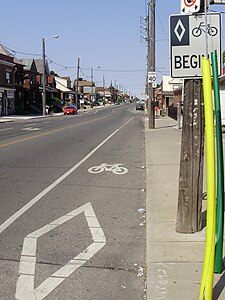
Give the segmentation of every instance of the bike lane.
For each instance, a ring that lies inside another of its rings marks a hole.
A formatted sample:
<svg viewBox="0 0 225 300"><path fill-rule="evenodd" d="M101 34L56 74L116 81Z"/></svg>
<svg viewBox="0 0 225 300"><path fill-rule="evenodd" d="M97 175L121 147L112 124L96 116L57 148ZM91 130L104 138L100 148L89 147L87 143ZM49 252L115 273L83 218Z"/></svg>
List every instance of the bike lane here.
<svg viewBox="0 0 225 300"><path fill-rule="evenodd" d="M99 287L98 294L93 294L93 298L100 299L143 299L145 278L144 274L145 254L145 221L144 214L140 213L145 206L145 187L144 134L141 120L137 118L116 135L97 152L85 163L84 170L86 174L85 181L89 184L85 184L81 192L90 199L105 235L106 239L106 244L102 250L85 265L94 271L98 267L99 275L104 277L101 286L105 286L105 288L100 288L100 284L94 283ZM82 186L84 178L80 177L76 182L77 186ZM95 170L102 170L98 173L89 173L91 167L93 172L93 166Z"/></svg>
<svg viewBox="0 0 225 300"><path fill-rule="evenodd" d="M17 283L17 299L32 299L29 294L25 298L28 281L38 291L39 299L142 299L144 294L145 233L144 224L144 215L139 213L139 209L144 207L145 172L144 168L144 136L143 123L141 119L136 119L126 126L106 143L78 168L47 194L32 208L11 227L12 232L15 225L23 232L24 222L30 222L30 229L21 245L22 253L18 267L21 285ZM102 165L104 163L116 167L113 171L104 171L98 174L92 174L87 171L90 167ZM43 225L38 228L32 224L36 216ZM118 164L129 172L118 174ZM49 219L49 208L51 208L51 223ZM88 206L87 210L80 208ZM23 278L24 273L29 276ZM0 295L4 295L2 290Z"/></svg>

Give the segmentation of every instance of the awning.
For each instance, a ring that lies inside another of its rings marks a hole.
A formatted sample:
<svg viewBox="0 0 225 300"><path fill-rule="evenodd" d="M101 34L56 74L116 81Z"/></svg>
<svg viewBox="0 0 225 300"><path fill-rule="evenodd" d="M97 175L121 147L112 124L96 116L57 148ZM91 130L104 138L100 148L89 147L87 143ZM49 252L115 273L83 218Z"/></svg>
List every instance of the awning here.
<svg viewBox="0 0 225 300"><path fill-rule="evenodd" d="M52 87L46 86L46 92L56 92L57 94L58 90L57 89ZM39 90L43 91L43 87L39 87Z"/></svg>
<svg viewBox="0 0 225 300"><path fill-rule="evenodd" d="M62 92L67 93L74 94L76 93L72 90L68 88L64 85L58 81L56 81L56 88Z"/></svg>

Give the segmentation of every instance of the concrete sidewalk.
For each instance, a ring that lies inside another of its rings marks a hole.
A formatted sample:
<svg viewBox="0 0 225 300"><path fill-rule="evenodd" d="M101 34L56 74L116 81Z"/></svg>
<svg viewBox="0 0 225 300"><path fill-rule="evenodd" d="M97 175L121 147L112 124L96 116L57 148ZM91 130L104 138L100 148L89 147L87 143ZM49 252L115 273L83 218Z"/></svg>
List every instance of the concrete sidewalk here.
<svg viewBox="0 0 225 300"><path fill-rule="evenodd" d="M176 233L175 229L178 197L178 185L180 161L181 133L177 126L177 122L168 117L161 117L156 120L155 129L148 129L148 121L146 118L145 129L146 157L147 181L146 217L147 243L146 247L147 265L147 300L154 300L160 299L173 300L194 300L198 299L204 257L205 241L205 228L200 232L193 234L184 234ZM225 299L225 273L214 276L214 284L213 299ZM203 212L206 208L206 201L203 201Z"/></svg>
<svg viewBox="0 0 225 300"><path fill-rule="evenodd" d="M0 117L0 123L4 123L16 121L21 120L28 120L33 119L46 118L50 117L63 115L63 113L55 113L51 115L51 114L45 116L41 115L14 115L4 116Z"/></svg>

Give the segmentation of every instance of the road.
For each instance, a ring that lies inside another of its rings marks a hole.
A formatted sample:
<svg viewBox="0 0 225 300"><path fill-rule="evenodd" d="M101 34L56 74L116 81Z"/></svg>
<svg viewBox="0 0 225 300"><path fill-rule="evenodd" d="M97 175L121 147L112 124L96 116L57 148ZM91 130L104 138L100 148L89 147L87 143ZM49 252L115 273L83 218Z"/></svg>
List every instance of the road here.
<svg viewBox="0 0 225 300"><path fill-rule="evenodd" d="M102 108L96 108L75 116L61 116L28 120L23 120L0 124L0 188L1 192L0 231L0 299L17 299L21 300L44 299L124 299L135 300L144 298L145 277L143 273L145 264L145 216L142 210L145 206L145 155L144 132L144 112L135 110L135 105L126 104Z"/></svg>

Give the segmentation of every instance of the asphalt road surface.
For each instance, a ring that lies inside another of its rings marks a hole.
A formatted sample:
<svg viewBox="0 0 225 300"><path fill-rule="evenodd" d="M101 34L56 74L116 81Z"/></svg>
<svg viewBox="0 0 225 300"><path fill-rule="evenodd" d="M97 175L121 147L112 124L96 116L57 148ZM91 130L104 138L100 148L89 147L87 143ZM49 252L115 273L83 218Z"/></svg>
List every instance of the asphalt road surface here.
<svg viewBox="0 0 225 300"><path fill-rule="evenodd" d="M144 112L135 110L135 105L124 104L105 108L97 108L81 113L77 116L59 116L29 120L24 120L7 123L0 123L0 184L1 198L0 221L0 299L17 299L22 300L45 299L98 299L126 299L133 300L144 299L145 279L145 215L143 211L145 204L145 155L144 132Z"/></svg>

